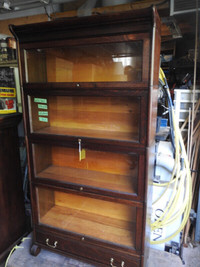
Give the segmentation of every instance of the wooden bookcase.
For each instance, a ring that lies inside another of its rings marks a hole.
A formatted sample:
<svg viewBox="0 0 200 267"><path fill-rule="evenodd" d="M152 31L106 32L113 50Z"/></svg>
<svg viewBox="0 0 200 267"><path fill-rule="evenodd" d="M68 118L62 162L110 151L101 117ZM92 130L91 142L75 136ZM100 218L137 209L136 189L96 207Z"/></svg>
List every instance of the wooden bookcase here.
<svg viewBox="0 0 200 267"><path fill-rule="evenodd" d="M22 238L26 234L28 230L27 218L26 218L23 193L22 176L20 162L19 146L18 131L17 127L19 123L22 119L22 114L18 113L14 113L12 114L1 114L0 117L0 185L0 227L1 231L0 250L0 263L6 258L11 250Z"/></svg>
<svg viewBox="0 0 200 267"><path fill-rule="evenodd" d="M148 203L148 180L152 178L154 137L156 125L157 91L160 49L160 22L156 10L154 8L141 10L79 18L61 19L49 22L9 27L18 42L18 51L21 74L21 82L30 178L34 235L31 251L33 255L37 255L41 247L83 259L93 263L97 266L114 266L135 267L144 265L145 240L148 234L145 228Z"/></svg>

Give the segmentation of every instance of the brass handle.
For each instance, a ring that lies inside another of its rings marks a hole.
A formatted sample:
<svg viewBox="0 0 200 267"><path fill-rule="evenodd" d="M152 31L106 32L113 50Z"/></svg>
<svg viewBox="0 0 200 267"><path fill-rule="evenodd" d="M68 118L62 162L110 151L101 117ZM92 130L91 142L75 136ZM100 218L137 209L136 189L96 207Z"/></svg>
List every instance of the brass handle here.
<svg viewBox="0 0 200 267"><path fill-rule="evenodd" d="M113 266L114 260L112 257L110 260L110 266L114 267L118 267L114 265Z"/></svg>
<svg viewBox="0 0 200 267"><path fill-rule="evenodd" d="M81 139L78 139L79 149L79 161L81 161L81 152L82 148L81 147Z"/></svg>
<svg viewBox="0 0 200 267"><path fill-rule="evenodd" d="M110 260L110 266L113 267L118 267L112 263L114 263L114 259L112 257ZM121 263L121 267L125 267L125 262L123 260Z"/></svg>
<svg viewBox="0 0 200 267"><path fill-rule="evenodd" d="M52 248L56 248L58 243L56 240L54 243L54 245L50 245L49 243L49 239L47 237L46 241L46 245Z"/></svg>

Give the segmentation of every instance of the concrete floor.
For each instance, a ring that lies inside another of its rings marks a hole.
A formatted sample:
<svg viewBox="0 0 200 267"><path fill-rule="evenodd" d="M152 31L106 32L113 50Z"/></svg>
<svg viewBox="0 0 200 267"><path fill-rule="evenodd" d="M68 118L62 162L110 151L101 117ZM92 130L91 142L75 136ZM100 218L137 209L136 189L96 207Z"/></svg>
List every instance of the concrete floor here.
<svg viewBox="0 0 200 267"><path fill-rule="evenodd" d="M41 253L37 257L31 256L29 252L31 241L31 239L26 239L15 252L11 256L8 262L7 267L67 267L95 267L94 265L90 265L85 263L50 252L46 250L41 250ZM183 259L185 262L184 266L179 256L166 252L153 249L150 249L150 253L148 263L148 267L200 267L200 245L196 246L198 247L192 248L188 247L183 249ZM6 263L0 263L0 267L4 267Z"/></svg>
<svg viewBox="0 0 200 267"><path fill-rule="evenodd" d="M187 248L183 248L183 259L185 263L184 265L183 263L179 256L163 251L156 250L152 249L150 249L149 261L148 262L148 267L200 267L200 245L197 245L199 246L193 248L189 247Z"/></svg>

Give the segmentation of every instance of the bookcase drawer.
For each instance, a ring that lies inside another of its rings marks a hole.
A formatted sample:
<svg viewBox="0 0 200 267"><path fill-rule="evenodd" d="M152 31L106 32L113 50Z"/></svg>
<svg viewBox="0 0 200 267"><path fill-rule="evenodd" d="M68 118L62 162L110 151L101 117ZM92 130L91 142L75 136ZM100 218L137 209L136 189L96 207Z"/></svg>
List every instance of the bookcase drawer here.
<svg viewBox="0 0 200 267"><path fill-rule="evenodd" d="M140 267L140 258L136 255L132 255L122 252L117 252L109 248L96 245L95 246L88 242L87 239L79 238L76 239L74 238L63 236L58 232L54 233L55 232L51 233L48 228L44 231L43 229L41 232L40 227L37 227L36 234L36 243L41 246L49 249L55 252L64 253L71 257L75 257L81 258L81 256L84 261L88 261L90 263L94 263L94 266L108 266L131 267Z"/></svg>

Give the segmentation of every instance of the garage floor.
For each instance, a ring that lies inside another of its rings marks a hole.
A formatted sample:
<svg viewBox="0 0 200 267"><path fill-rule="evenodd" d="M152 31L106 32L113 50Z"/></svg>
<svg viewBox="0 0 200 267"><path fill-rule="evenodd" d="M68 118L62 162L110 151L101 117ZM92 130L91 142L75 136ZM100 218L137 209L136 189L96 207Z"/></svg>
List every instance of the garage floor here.
<svg viewBox="0 0 200 267"><path fill-rule="evenodd" d="M150 251L150 255L149 260L148 267L200 267L200 245L196 246L198 247L192 248L191 247L185 248L183 250L183 259L185 263L186 264L183 264L179 256L163 251L156 250L152 249Z"/></svg>
<svg viewBox="0 0 200 267"><path fill-rule="evenodd" d="M90 265L85 263L50 252L46 250L41 250L41 253L37 257L31 256L29 252L31 241L31 237L28 238L30 239L26 239L20 244L20 248L16 249L10 258L8 262L7 267L67 267L65 266L72 267L94 267L94 265ZM200 245L194 248L184 248L183 253L183 258L185 262L185 265L183 265L181 259L177 256L173 254L167 252L150 249L150 255L148 263L148 267L200 267ZM1 263L0 267L4 267L6 263Z"/></svg>

